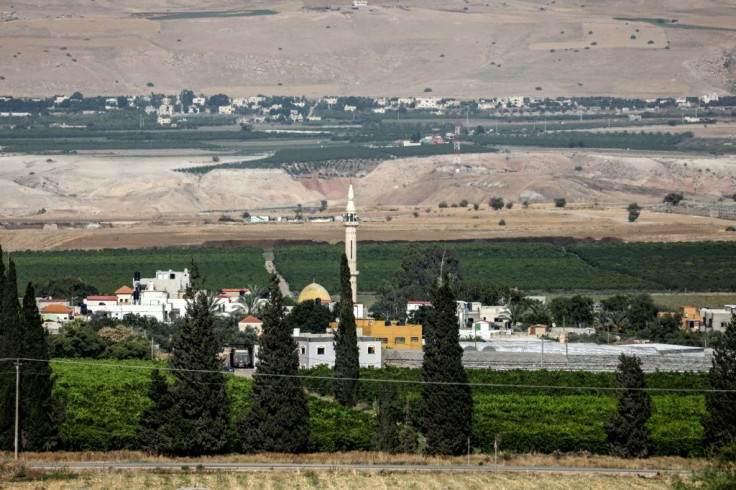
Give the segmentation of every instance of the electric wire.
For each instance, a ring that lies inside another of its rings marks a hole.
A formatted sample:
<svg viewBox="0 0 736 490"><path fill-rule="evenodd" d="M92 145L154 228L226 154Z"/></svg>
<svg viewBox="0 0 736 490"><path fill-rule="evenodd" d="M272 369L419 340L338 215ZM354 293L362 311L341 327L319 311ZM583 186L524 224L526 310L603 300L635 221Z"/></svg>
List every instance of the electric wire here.
<svg viewBox="0 0 736 490"><path fill-rule="evenodd" d="M256 371L252 377L282 378L286 379L293 378L303 380L342 381L351 381L371 383L384 383L420 385L455 386L468 386L476 388L501 388L558 390L621 391L672 392L695 393L736 393L736 389L684 388L657 388L653 387L633 388L602 386L541 385L512 383L514 384L441 381L385 379L358 377L359 378L306 375L299 375L260 373ZM56 359L48 360L41 359L19 358L20 361L64 364L129 369L158 370L162 371L190 373L228 374L232 376L236 374L218 370L204 370L177 368L163 366L159 367L153 366L140 366L110 363L101 363L85 361L73 361Z"/></svg>

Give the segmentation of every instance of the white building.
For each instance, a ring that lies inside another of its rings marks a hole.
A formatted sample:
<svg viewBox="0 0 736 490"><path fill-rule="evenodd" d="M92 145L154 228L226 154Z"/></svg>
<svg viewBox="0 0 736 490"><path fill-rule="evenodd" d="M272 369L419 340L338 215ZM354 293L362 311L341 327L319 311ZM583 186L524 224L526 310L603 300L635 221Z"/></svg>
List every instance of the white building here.
<svg viewBox="0 0 736 490"><path fill-rule="evenodd" d="M293 336L298 345L300 367L306 369L322 365L334 367L335 361L335 354L334 335L330 333L318 334L300 333L299 329L294 329ZM382 368L381 343L375 338L362 336L362 329L357 329L359 354L359 366L365 368Z"/></svg>

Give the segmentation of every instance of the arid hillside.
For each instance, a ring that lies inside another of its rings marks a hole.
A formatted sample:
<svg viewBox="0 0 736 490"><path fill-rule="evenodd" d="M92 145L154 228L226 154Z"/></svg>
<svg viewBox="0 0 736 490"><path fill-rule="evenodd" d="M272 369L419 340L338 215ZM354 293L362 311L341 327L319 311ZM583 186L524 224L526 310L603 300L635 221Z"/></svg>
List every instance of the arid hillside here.
<svg viewBox="0 0 736 490"><path fill-rule="evenodd" d="M429 88L435 96L472 97L515 95L545 95L679 96L729 92L734 84L736 33L732 1L720 0L587 1L560 0L491 2L472 0L369 0L369 6L353 10L349 0L255 0L235 1L153 0L144 2L97 0L17 0L0 6L0 94L18 96L68 94L80 90L84 95L117 94L177 93L185 87L204 94L254 95L258 93L293 95L423 95Z"/></svg>
<svg viewBox="0 0 736 490"><path fill-rule="evenodd" d="M157 156L108 155L17 155L0 157L0 207L4 218L133 219L198 215L208 213L265 210L303 205L317 207L324 198L331 204L344 203L349 177L315 179L292 176L280 169L218 170L201 175L174 171L180 168L211 164L210 157L166 155ZM486 204L491 197L497 196L516 203L549 203L562 196L571 204L659 203L667 192L682 191L688 198L716 200L736 190L736 156L630 155L626 152L580 151L511 151L494 154L463 155L463 167L456 169L450 156L390 160L380 163L361 177L352 178L360 204L366 210L388 206L436 206L443 200L450 205L464 199L471 203Z"/></svg>

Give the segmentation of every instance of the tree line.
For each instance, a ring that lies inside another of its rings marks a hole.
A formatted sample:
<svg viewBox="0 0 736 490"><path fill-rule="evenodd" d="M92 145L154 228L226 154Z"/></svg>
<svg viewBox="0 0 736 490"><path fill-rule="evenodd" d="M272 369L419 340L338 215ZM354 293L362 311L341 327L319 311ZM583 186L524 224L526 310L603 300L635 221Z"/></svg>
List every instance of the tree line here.
<svg viewBox="0 0 736 490"><path fill-rule="evenodd" d="M179 335L173 341L173 352L168 365L169 376L156 369L152 372L149 394L152 404L140 417L139 438L145 449L157 453L177 455L219 454L229 450L232 404L226 389L210 298L201 291L201 280L196 263L191 266L192 287L188 293L191 304ZM473 430L473 399L459 344L454 285L445 271L430 289L432 308L428 311L423 364L420 374L419 417L407 417L401 405L408 399L393 395L395 385L386 383L377 400L375 448L389 452L417 450L420 446L429 454L461 454L467 450ZM261 349L247 406L236 419L243 452L269 451L302 452L308 450L310 419L307 391L299 378L297 345L285 320L283 299L275 276L270 277L269 300L263 312L263 334L259 340ZM30 364L30 359L49 360L44 331L36 306L34 288L28 287L22 302L18 302L15 263L10 259L7 269L1 264L0 338L4 371L12 371L15 358ZM650 435L646 426L652 406L638 359L622 356L616 379L617 408L604 427L613 453L636 458L649 454ZM705 442L710 450L733 458L736 430L732 423L736 413L736 319L731 322L716 347L706 395ZM63 418L63 410L50 394L54 381L48 362L39 362L23 373L19 398L21 446L24 450L50 450L58 447L58 424ZM332 389L336 400L347 408L356 405L359 379L357 343L349 283L349 270L346 257L341 263L340 327L336 336L338 358L334 370ZM0 441L4 450L12 447L14 392L13 378L1 377Z"/></svg>

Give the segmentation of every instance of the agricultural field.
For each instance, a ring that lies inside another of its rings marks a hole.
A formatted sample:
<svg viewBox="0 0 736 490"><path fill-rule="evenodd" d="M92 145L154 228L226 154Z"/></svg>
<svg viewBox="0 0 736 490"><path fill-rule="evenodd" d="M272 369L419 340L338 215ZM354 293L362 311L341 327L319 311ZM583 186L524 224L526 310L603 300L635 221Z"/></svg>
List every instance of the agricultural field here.
<svg viewBox="0 0 736 490"><path fill-rule="evenodd" d="M593 266L606 271L635 276L647 281L658 283L662 289L673 290L712 291L736 291L736 270L734 270L734 257L736 257L736 242L691 242L689 243L630 243L626 244L602 243L592 244L578 243L566 249Z"/></svg>
<svg viewBox="0 0 736 490"><path fill-rule="evenodd" d="M501 284L516 286L525 291L630 290L729 291L736 290L736 270L732 259L736 254L736 242L650 243L603 243L589 244L581 242L564 248L548 243L508 242L478 242L425 243L425 246L440 245L457 254L465 280L488 280ZM314 245L281 245L274 250L276 266L295 291L315 280L332 292L338 291L337 271L325 268L325 264L338 264L343 245L318 244ZM368 243L361 244L359 253L360 289L364 291L375 291L383 280L392 280L394 273L400 269L401 258L408 243Z"/></svg>
<svg viewBox="0 0 736 490"><path fill-rule="evenodd" d="M191 266L192 259L196 262L204 279L204 288L211 290L245 287L249 284L257 284L264 286L269 282L261 250L255 247L245 247L225 249L201 247L166 247L162 248L132 249L76 250L35 252L28 251L12 253L12 257L18 268L18 285L24 289L27 282L37 282L48 279L77 278L96 288L103 294L110 294L123 285L131 285L134 272L139 271L143 277L153 277L157 270L182 270Z"/></svg>
<svg viewBox="0 0 736 490"><path fill-rule="evenodd" d="M473 449L483 453L492 451L494 437L501 436L501 449L514 453L586 450L596 454L607 454L603 422L616 405L610 391L600 389L613 386L613 373L523 372L498 372L469 369L469 382L494 386L473 386L475 405ZM51 363L58 378L54 394L67 402L67 418L61 429L64 448L68 450L103 451L138 448L136 425L140 414L150 403L147 397L150 369L163 364L146 361L57 361ZM389 380L401 380L400 395L410 399L410 417L418 424L417 402L419 397L419 386L405 382L419 380L419 370L391 368L380 370L361 370L361 377L386 381L360 383L359 405L354 409L346 409L333 402L331 396L330 369L324 367L300 372L305 376L318 376L323 379L305 379L304 384L311 394L309 400L312 430L310 452L370 450L374 431L373 401ZM675 455L689 457L702 455L700 418L704 413L704 397L700 394L677 392L678 388L703 389L707 384L707 375L690 373L653 373L646 376L647 387L673 389L652 394L654 411L650 424L654 456ZM232 376L228 378L228 391L233 402L232 413L233 421L246 407L250 380ZM237 452L239 437L233 427L231 438L233 450ZM561 388L521 388L509 385L557 386Z"/></svg>
<svg viewBox="0 0 736 490"><path fill-rule="evenodd" d="M579 243L562 248L551 243L470 241L439 243L458 255L465 280L489 280L495 283L518 287L524 291L564 292L583 291L736 291L736 272L732 257L736 256L736 242L651 243ZM250 284L267 285L268 278L261 249L253 246L228 248L190 247L13 252L12 257L19 269L19 285L51 279L78 278L105 294L111 293L124 284L131 284L134 271L140 271L143 277L150 277L158 270L182 270L195 261L205 279L205 288L215 290L227 287L244 287ZM274 262L294 293L315 280L333 294L338 291L339 264L344 245L319 243L311 245L277 245L274 250ZM383 280L393 281L408 243L361 243L359 253L360 291L377 291ZM427 247L439 244L427 241Z"/></svg>
<svg viewBox="0 0 736 490"><path fill-rule="evenodd" d="M689 132L679 133L614 132L606 133L560 131L541 134L491 134L474 137L473 141L478 144L512 146L537 146L555 148L564 147L573 148L578 147L609 148L656 151L676 151L680 143L692 138L693 134Z"/></svg>

